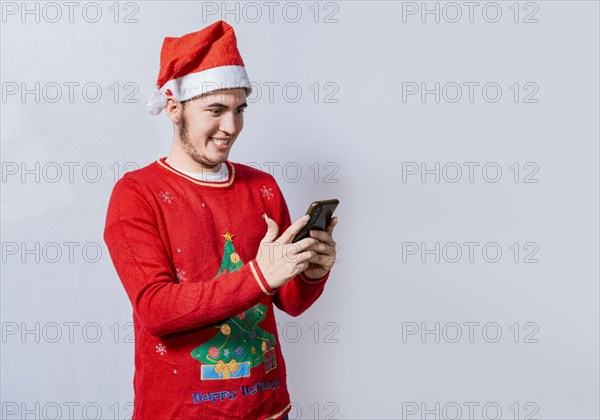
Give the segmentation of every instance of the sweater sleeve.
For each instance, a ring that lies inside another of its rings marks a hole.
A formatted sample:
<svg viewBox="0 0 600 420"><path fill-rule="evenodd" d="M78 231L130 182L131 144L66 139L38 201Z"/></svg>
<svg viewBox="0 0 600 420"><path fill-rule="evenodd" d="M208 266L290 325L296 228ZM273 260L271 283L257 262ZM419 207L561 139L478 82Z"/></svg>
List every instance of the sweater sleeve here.
<svg viewBox="0 0 600 420"><path fill-rule="evenodd" d="M306 311L320 296L324 290L325 284L330 275L330 271L319 279L310 279L301 273L276 290L273 301L278 308L292 316L296 317ZM273 218L278 222L280 236L291 224L291 217L285 200L273 177L274 189L277 193L278 200L276 201Z"/></svg>
<svg viewBox="0 0 600 420"><path fill-rule="evenodd" d="M193 282L178 282L168 254L159 232L156 215L141 186L137 181L125 176L115 184L109 201L104 232L104 239L117 273L132 305L134 313L148 333L154 336L158 336L201 327L238 314L260 302L267 295L272 295L276 292L267 283L255 259L241 266L238 271L220 274L219 281L212 281L208 278Z"/></svg>

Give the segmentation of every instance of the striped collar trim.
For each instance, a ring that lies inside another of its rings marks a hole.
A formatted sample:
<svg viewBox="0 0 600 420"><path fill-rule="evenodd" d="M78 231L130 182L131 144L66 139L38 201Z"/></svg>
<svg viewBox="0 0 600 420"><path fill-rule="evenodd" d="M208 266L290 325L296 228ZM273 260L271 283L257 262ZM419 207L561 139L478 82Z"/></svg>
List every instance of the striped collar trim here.
<svg viewBox="0 0 600 420"><path fill-rule="evenodd" d="M206 181L202 181L189 176L186 174L181 172L169 165L166 161L166 157L163 157L156 160L156 163L163 168L195 184L204 186L211 187L221 188L230 186L233 182L235 177L235 169L233 165L230 161L226 160L225 163L229 169L229 173L228 178L224 181L216 181L210 182Z"/></svg>

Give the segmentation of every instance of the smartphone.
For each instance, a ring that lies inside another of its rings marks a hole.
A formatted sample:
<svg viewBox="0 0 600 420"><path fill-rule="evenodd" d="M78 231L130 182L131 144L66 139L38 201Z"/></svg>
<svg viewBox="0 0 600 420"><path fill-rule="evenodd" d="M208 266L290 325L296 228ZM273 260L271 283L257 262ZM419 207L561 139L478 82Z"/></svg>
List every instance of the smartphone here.
<svg viewBox="0 0 600 420"><path fill-rule="evenodd" d="M310 236L310 230L317 230L324 231L326 227L329 223L336 208L340 201L336 199L330 199L328 200L324 200L314 201L309 207L306 213L310 216L308 223L297 233L292 242L293 243Z"/></svg>

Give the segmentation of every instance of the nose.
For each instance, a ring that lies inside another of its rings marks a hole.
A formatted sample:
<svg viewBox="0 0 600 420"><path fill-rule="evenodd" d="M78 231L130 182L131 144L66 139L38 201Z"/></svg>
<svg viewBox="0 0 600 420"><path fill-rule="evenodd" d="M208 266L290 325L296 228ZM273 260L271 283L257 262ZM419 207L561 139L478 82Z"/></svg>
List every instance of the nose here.
<svg viewBox="0 0 600 420"><path fill-rule="evenodd" d="M223 132L228 134L230 136L235 136L240 129L241 123L237 117L236 117L234 112L226 112L221 116L219 129Z"/></svg>

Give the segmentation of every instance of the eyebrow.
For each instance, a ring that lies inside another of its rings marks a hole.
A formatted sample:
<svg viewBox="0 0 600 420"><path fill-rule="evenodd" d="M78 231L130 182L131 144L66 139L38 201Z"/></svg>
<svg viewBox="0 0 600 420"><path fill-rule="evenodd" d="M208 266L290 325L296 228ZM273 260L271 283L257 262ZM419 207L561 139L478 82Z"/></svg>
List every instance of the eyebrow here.
<svg viewBox="0 0 600 420"><path fill-rule="evenodd" d="M229 108L224 104L220 103L213 103L206 106L208 107L206 108L211 107L226 109ZM245 102L239 106L235 109L245 108L249 105Z"/></svg>

